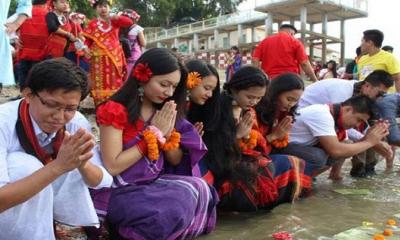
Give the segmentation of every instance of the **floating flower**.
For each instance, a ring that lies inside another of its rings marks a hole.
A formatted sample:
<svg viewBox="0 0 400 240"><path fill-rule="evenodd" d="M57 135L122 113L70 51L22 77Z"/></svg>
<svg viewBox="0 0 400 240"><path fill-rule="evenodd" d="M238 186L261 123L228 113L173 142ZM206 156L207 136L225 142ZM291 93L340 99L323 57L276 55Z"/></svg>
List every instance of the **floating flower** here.
<svg viewBox="0 0 400 240"><path fill-rule="evenodd" d="M291 233L285 232L280 232L272 234L272 236L274 239L275 240L293 240L293 237Z"/></svg>
<svg viewBox="0 0 400 240"><path fill-rule="evenodd" d="M376 234L375 236L374 234L374 240L385 240L385 239L384 235L380 234Z"/></svg>
<svg viewBox="0 0 400 240"><path fill-rule="evenodd" d="M384 229L383 234L385 236L392 236L393 235L393 231L390 229Z"/></svg>
<svg viewBox="0 0 400 240"><path fill-rule="evenodd" d="M147 63L143 64L144 63L141 63L137 64L132 72L132 76L136 78L139 81L145 83L149 81L153 74L150 68L149 68Z"/></svg>
<svg viewBox="0 0 400 240"><path fill-rule="evenodd" d="M387 225L394 226L396 225L396 221L394 219L390 219L388 220L387 221Z"/></svg>
<svg viewBox="0 0 400 240"><path fill-rule="evenodd" d="M186 86L188 89L192 89L197 86L201 83L201 75L197 72L190 72L188 75L187 79Z"/></svg>

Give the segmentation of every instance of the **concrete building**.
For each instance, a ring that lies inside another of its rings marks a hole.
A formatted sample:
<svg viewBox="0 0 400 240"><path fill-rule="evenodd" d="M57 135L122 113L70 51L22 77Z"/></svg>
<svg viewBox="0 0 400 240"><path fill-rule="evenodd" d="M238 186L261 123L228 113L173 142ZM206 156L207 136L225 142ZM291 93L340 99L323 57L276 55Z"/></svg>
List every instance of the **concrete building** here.
<svg viewBox="0 0 400 240"><path fill-rule="evenodd" d="M344 32L346 20L355 18L366 17L368 13L368 0L257 0L255 10L244 11L221 16L169 29L146 29L145 34L149 47L176 47L182 54L191 56L195 55L220 66L219 61L223 61L222 55L228 51L231 46L239 46L247 63L252 51L256 44L269 35L274 33L282 23L293 23L299 30L298 37L302 40L311 58L318 57L324 62L331 59L327 45L332 44L340 44L340 51L337 57L342 65L344 61L345 37ZM340 21L340 36L328 36L328 22ZM321 30L317 31L318 26Z"/></svg>

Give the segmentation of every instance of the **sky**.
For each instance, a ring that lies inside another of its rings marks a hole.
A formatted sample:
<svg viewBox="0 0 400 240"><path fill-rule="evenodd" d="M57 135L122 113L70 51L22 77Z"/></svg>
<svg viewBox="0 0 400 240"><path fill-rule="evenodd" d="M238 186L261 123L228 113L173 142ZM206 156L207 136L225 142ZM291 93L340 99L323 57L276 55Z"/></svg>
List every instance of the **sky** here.
<svg viewBox="0 0 400 240"><path fill-rule="evenodd" d="M345 21L345 58L351 58L355 57L355 49L361 44L362 32L368 29L379 29L385 34L383 45L391 45L394 49L394 55L400 60L400 32L399 19L400 1L396 0L368 0L368 17L350 20ZM246 0L239 5L239 10L245 10L254 8L255 2L259 3L264 0ZM338 22L333 22L328 24L328 34L334 36L340 36L339 31L339 26ZM338 45L329 45L328 47L336 50L340 49Z"/></svg>

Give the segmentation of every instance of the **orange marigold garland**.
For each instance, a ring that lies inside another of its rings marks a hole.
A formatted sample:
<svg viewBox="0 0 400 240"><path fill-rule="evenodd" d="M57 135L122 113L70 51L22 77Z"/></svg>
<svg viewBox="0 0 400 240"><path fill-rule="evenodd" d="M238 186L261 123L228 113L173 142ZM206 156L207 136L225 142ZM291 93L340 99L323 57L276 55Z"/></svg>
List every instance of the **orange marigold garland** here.
<svg viewBox="0 0 400 240"><path fill-rule="evenodd" d="M157 161L159 158L159 154L158 143L156 135L150 130L145 130L142 134L145 141L146 141L147 145L147 158L152 161Z"/></svg>
<svg viewBox="0 0 400 240"><path fill-rule="evenodd" d="M192 89L197 86L201 83L201 75L197 72L190 72L188 75L187 79L186 86L188 89Z"/></svg>
<svg viewBox="0 0 400 240"><path fill-rule="evenodd" d="M173 150L179 148L180 144L181 136L179 132L178 132L174 129L171 134L171 135L165 143L164 145L163 143L162 150L164 151L168 151Z"/></svg>
<svg viewBox="0 0 400 240"><path fill-rule="evenodd" d="M282 139L277 139L272 141L271 144L276 148L283 148L287 146L289 142L289 137L287 133Z"/></svg>
<svg viewBox="0 0 400 240"><path fill-rule="evenodd" d="M249 139L246 141L242 140L244 139L239 139L239 143L238 143L241 150L242 151L244 151L250 149L254 149L257 145L258 134L256 130L251 130L249 135Z"/></svg>

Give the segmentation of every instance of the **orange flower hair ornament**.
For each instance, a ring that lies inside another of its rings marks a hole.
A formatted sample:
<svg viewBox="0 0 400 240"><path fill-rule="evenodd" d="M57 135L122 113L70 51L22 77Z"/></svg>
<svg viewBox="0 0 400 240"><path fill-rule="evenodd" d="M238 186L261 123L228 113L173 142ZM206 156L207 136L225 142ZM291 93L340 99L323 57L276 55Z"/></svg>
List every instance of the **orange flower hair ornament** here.
<svg viewBox="0 0 400 240"><path fill-rule="evenodd" d="M274 146L276 148L283 148L287 146L289 142L289 137L287 133L282 139L278 139L274 140L271 142L272 146Z"/></svg>
<svg viewBox="0 0 400 240"><path fill-rule="evenodd" d="M258 134L257 131L252 129L250 132L249 137L250 138L246 141L245 141L242 139L240 139L238 143L239 143L239 148L240 146L241 151L249 150L250 149L254 149L257 145Z"/></svg>
<svg viewBox="0 0 400 240"><path fill-rule="evenodd" d="M164 145L163 143L162 150L164 151L168 151L173 150L179 148L180 144L181 136L179 132L178 132L174 129L171 134L171 135L165 143Z"/></svg>
<svg viewBox="0 0 400 240"><path fill-rule="evenodd" d="M136 65L132 72L132 76L138 80L140 82L145 83L149 81L153 74L147 63L140 63Z"/></svg>
<svg viewBox="0 0 400 240"><path fill-rule="evenodd" d="M151 130L145 130L142 134L143 138L145 141L147 145L147 158L152 161L157 161L159 158L159 151L157 137L155 133Z"/></svg>
<svg viewBox="0 0 400 240"><path fill-rule="evenodd" d="M186 87L189 89L193 89L194 88L200 84L202 80L201 79L201 75L197 72L190 72L187 77Z"/></svg>

